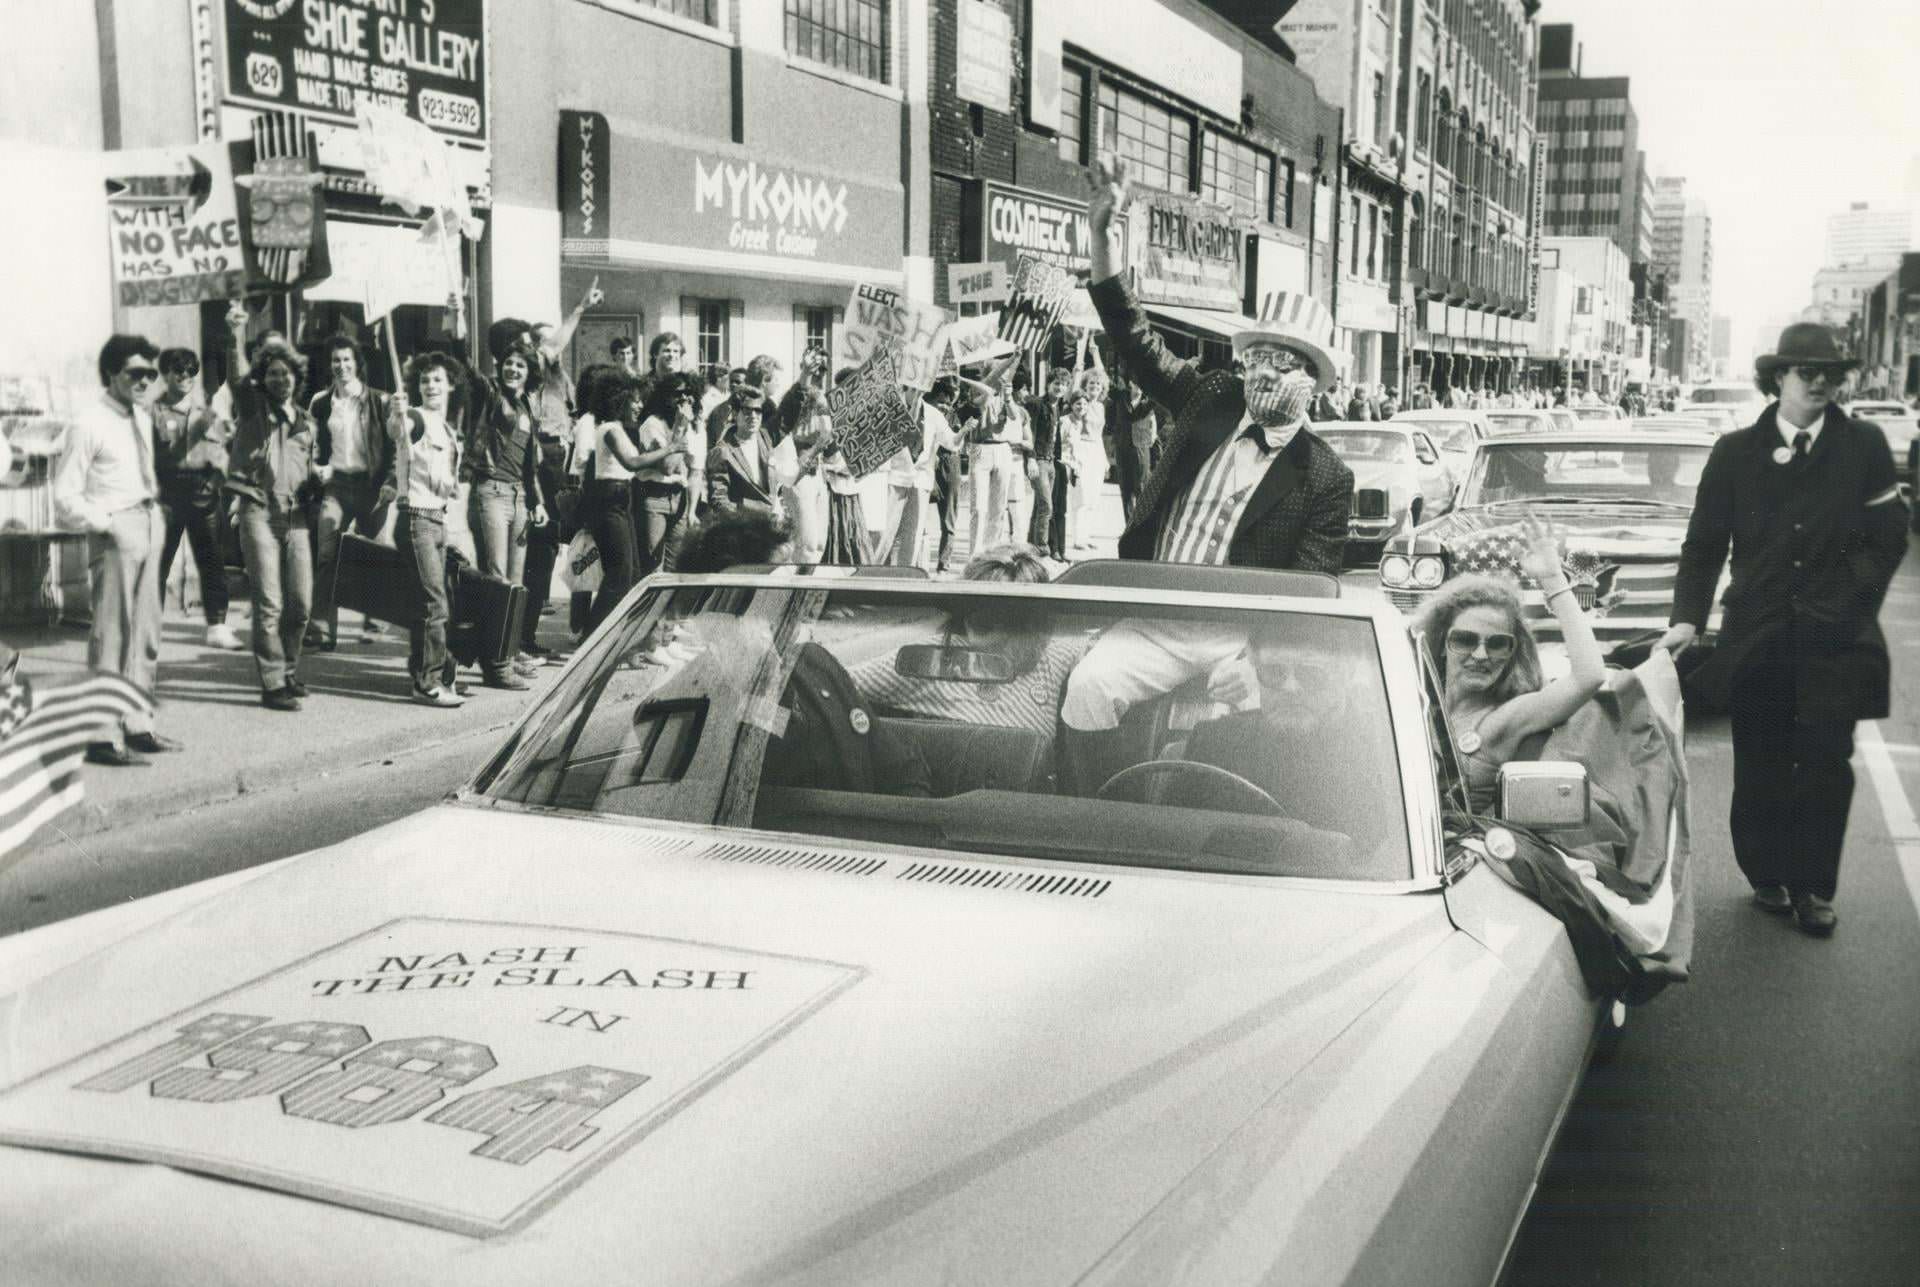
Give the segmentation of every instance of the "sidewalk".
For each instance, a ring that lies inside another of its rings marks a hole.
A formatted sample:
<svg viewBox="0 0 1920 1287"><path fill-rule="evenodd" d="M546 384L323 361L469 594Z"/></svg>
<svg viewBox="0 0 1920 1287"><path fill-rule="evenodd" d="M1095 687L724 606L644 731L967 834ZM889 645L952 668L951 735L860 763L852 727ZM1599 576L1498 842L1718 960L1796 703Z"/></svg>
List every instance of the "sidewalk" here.
<svg viewBox="0 0 1920 1287"><path fill-rule="evenodd" d="M158 682L157 731L185 743L181 752L149 756L147 766L124 768L84 765L85 802L56 821L60 830L75 838L302 781L509 724L549 687L562 668L543 665L531 678L527 693L480 687L477 671L462 671L474 688L464 707L443 711L410 702L406 634L388 625L378 641L361 643L359 613L344 612L337 652L306 652L299 673L311 691L300 713L273 712L260 705L257 674L250 651L228 652L206 647L204 626L174 610L164 624ZM6 641L21 652L21 674L54 682L76 678L85 671L87 633L77 627L56 627L42 632L10 631ZM550 648L568 647L565 598L560 598L556 614L542 619L539 641ZM250 616L244 600L229 611L229 624L246 640ZM61 834L50 824L31 842L31 850L59 842ZM476 770L488 752L483 738L475 754Z"/></svg>

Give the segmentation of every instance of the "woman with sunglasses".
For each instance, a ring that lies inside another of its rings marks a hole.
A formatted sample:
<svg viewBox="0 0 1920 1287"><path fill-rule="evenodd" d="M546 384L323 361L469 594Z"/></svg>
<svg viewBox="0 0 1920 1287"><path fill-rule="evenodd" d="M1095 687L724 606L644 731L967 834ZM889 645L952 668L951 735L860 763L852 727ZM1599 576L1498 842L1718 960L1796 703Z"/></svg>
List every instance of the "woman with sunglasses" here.
<svg viewBox="0 0 1920 1287"><path fill-rule="evenodd" d="M1559 545L1550 525L1529 514L1524 523L1528 543L1520 558L1521 571L1539 587L1560 628L1571 667L1569 674L1545 685L1537 646L1525 623L1517 584L1491 576L1467 576L1451 581L1424 606L1414 623L1443 681L1446 713L1473 810L1484 815L1493 811L1500 767L1515 756L1524 739L1560 725L1597 693L1605 682L1605 669L1597 640L1563 570Z"/></svg>
<svg viewBox="0 0 1920 1287"><path fill-rule="evenodd" d="M695 374L682 372L656 379L649 387L643 407L643 418L634 435L634 443L642 457L653 458L634 470L633 508L639 577L673 568L692 515L692 499L704 495L705 436L698 412L705 381Z"/></svg>

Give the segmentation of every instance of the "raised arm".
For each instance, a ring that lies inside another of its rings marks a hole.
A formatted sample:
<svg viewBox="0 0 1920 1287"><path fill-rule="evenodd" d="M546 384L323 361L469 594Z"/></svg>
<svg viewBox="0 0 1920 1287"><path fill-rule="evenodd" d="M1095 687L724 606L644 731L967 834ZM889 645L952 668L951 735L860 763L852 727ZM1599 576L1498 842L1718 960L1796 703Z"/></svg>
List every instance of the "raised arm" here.
<svg viewBox="0 0 1920 1287"><path fill-rule="evenodd" d="M245 381L250 373L250 365L246 356L244 338L249 315L242 301L236 300L231 303L225 316L228 332L226 385L235 399L236 420L238 411L237 403Z"/></svg>
<svg viewBox="0 0 1920 1287"><path fill-rule="evenodd" d="M1120 274L1124 266L1129 182L1124 161L1116 158L1110 163L1096 162L1090 211L1091 231L1090 297L1123 363L1147 395L1178 417L1200 380L1198 364L1173 356L1152 328L1142 308Z"/></svg>
<svg viewBox="0 0 1920 1287"><path fill-rule="evenodd" d="M557 363L561 361L586 310L604 299L596 276L572 311L567 315L541 346L541 352L550 362Z"/></svg>
<svg viewBox="0 0 1920 1287"><path fill-rule="evenodd" d="M1481 731L1488 744L1508 745L1534 733L1557 727L1600 691L1605 681L1605 666L1597 639L1564 574L1558 542L1552 528L1529 514L1525 521L1530 543L1523 557L1523 569L1539 585L1561 629L1570 673L1538 690L1513 698L1494 712Z"/></svg>

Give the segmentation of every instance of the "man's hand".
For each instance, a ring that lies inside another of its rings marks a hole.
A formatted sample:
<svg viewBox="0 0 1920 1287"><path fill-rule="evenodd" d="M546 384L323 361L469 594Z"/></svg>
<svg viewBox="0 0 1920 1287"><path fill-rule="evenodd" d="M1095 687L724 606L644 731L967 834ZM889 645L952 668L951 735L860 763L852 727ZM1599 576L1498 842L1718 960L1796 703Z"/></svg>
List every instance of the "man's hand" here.
<svg viewBox="0 0 1920 1287"><path fill-rule="evenodd" d="M544 528L549 520L549 516L545 504L536 504L530 514L529 520L533 528Z"/></svg>
<svg viewBox="0 0 1920 1287"><path fill-rule="evenodd" d="M581 305L582 309L596 306L604 301L605 297L599 286L599 278L597 274L592 280L585 294Z"/></svg>
<svg viewBox="0 0 1920 1287"><path fill-rule="evenodd" d="M1258 682L1249 659L1243 654L1224 660L1216 666L1209 677L1208 696L1210 700L1238 709L1258 693Z"/></svg>
<svg viewBox="0 0 1920 1287"><path fill-rule="evenodd" d="M231 302L225 316L225 320L229 330L237 334L244 332L250 319L250 315L243 301L237 299Z"/></svg>
<svg viewBox="0 0 1920 1287"><path fill-rule="evenodd" d="M1096 158L1089 209L1092 238L1090 280L1096 283L1117 275L1125 261L1126 215L1130 202L1130 179L1124 159L1118 157Z"/></svg>
<svg viewBox="0 0 1920 1287"><path fill-rule="evenodd" d="M1671 625L1656 645L1677 657L1696 642L1697 634L1696 627L1691 623L1682 622Z"/></svg>

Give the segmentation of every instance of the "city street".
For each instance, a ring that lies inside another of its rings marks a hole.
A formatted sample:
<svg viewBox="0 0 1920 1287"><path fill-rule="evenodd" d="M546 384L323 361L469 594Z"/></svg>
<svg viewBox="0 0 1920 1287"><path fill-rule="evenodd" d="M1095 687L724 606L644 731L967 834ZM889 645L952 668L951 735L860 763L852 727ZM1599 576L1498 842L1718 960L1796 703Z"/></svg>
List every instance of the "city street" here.
<svg viewBox="0 0 1920 1287"><path fill-rule="evenodd" d="M1920 653L1906 643L1920 626L1920 557L1909 557L1889 594L1882 621L1895 650L1895 717L1862 729L1855 761L1858 778L1834 939L1817 942L1751 907L1724 835L1732 756L1724 720L1690 728L1698 944L1693 979L1632 1014L1626 1040L1611 1062L1593 1069L1574 1105L1514 1249L1511 1284L1907 1284L1920 1257L1920 1147L1920 843ZM406 745L162 818L48 839L0 880L0 931L10 932L332 843L428 806L462 782L484 758L512 710L505 703L461 729L430 735L415 728ZM1346 577L1348 594L1369 592L1367 575Z"/></svg>

